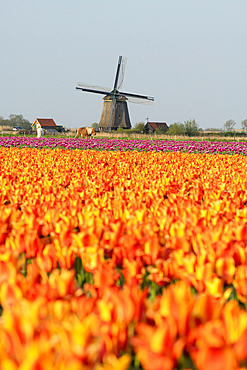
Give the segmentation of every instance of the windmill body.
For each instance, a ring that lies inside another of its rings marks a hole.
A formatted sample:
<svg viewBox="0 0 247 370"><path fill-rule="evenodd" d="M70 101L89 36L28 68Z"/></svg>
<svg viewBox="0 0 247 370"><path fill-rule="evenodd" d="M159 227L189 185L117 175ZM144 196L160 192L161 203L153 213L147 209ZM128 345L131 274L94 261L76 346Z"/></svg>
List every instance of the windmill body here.
<svg viewBox="0 0 247 370"><path fill-rule="evenodd" d="M114 106L113 105L113 101L110 97L109 94L102 99L104 100L103 107L99 124L99 129L104 131L108 130L111 116L111 111L112 113L112 116L110 128L111 130L115 130L119 127L128 129L131 128L131 124L128 109L127 103L127 99L126 98L121 96L121 97L116 98L116 100ZM112 108L113 108L113 112L112 112Z"/></svg>
<svg viewBox="0 0 247 370"><path fill-rule="evenodd" d="M107 89L101 87L78 83L75 88L83 91L105 95L104 100L102 113L99 124L99 129L105 131L118 130L116 129L120 127L126 129L131 128L131 124L128 109L127 102L139 103L144 104L152 104L155 98L147 96L128 93L119 91L123 81L125 69L127 59L121 56L120 55L118 63L113 90Z"/></svg>

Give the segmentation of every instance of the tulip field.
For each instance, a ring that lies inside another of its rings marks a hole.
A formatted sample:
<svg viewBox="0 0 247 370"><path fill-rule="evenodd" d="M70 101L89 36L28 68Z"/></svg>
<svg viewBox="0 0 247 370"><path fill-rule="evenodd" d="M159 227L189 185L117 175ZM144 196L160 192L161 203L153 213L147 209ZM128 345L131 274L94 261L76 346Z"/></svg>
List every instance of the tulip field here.
<svg viewBox="0 0 247 370"><path fill-rule="evenodd" d="M211 370L247 370L247 143L176 142L129 140L78 139L12 138L0 139L0 370L124 370L133 369L160 370L186 369Z"/></svg>
<svg viewBox="0 0 247 370"><path fill-rule="evenodd" d="M56 148L73 150L73 149L107 151L139 151L174 152L185 152L205 154L232 154L247 155L247 142L222 142L198 141L192 141L188 140L184 141L164 140L146 140L134 139L130 140L110 139L100 139L96 138L92 139L87 139L55 138L45 138L25 137L0 137L0 147L18 147L20 148L31 147L39 149L43 148L52 149Z"/></svg>

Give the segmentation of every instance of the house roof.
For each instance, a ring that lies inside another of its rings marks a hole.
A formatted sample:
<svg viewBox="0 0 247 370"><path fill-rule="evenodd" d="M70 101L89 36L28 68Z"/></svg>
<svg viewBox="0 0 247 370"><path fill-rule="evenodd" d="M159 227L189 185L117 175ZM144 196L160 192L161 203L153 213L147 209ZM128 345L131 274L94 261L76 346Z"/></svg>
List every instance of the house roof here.
<svg viewBox="0 0 247 370"><path fill-rule="evenodd" d="M39 122L42 127L45 126L56 126L56 124L53 119L49 118L35 118L37 119L33 122L33 126L34 124Z"/></svg>
<svg viewBox="0 0 247 370"><path fill-rule="evenodd" d="M168 125L164 122L147 122L146 126L147 125L149 125L155 130L161 129L163 128L167 128L168 130Z"/></svg>

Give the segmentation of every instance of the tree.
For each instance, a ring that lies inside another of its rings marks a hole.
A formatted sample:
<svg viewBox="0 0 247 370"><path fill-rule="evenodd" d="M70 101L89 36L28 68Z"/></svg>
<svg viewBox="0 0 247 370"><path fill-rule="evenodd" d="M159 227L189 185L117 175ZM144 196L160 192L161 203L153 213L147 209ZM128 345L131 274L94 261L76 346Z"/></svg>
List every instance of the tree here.
<svg viewBox="0 0 247 370"><path fill-rule="evenodd" d="M95 122L90 126L96 130L98 130L98 128L99 124Z"/></svg>
<svg viewBox="0 0 247 370"><path fill-rule="evenodd" d="M20 115L11 114L9 117L8 121L8 125L13 127L16 126L22 127L24 129L31 129L31 124L28 120L23 118L23 115L20 114Z"/></svg>
<svg viewBox="0 0 247 370"><path fill-rule="evenodd" d="M185 131L185 134L189 136L197 136L198 134L199 129L199 125L196 123L195 119L191 119L184 122Z"/></svg>
<svg viewBox="0 0 247 370"><path fill-rule="evenodd" d="M141 132L139 133L144 132L145 128L145 123L143 122L139 122L134 125L134 130L132 131Z"/></svg>
<svg viewBox="0 0 247 370"><path fill-rule="evenodd" d="M11 114L8 119L4 119L1 115L0 118L0 126L11 126L9 127L19 126L23 128L24 129L30 130L31 128L31 123L21 115L19 115Z"/></svg>
<svg viewBox="0 0 247 370"><path fill-rule="evenodd" d="M9 122L6 118L5 120L3 116L0 116L0 126L8 126L8 122Z"/></svg>
<svg viewBox="0 0 247 370"><path fill-rule="evenodd" d="M169 127L168 131L166 133L169 135L184 135L185 133L185 128L183 123L179 122L174 122L176 123L171 124Z"/></svg>
<svg viewBox="0 0 247 370"><path fill-rule="evenodd" d="M236 124L237 123L233 120L231 119L227 121L226 121L223 127L223 130L226 131L233 131L233 129Z"/></svg>
<svg viewBox="0 0 247 370"><path fill-rule="evenodd" d="M167 127L161 127L154 132L157 134L161 134L162 135L167 134L168 130Z"/></svg>
<svg viewBox="0 0 247 370"><path fill-rule="evenodd" d="M241 120L241 125L243 130L247 131L247 119L246 119L242 121Z"/></svg>

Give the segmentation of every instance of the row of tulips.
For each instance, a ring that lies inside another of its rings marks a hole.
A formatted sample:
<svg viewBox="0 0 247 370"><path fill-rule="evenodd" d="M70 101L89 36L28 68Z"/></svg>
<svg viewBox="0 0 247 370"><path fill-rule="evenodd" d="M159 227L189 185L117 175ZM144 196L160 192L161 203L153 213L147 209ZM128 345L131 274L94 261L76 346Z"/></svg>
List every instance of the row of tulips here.
<svg viewBox="0 0 247 370"><path fill-rule="evenodd" d="M222 154L232 154L247 155L247 142L221 142L199 141L176 141L168 140L164 141L160 140L129 140L107 139L81 139L59 138L42 138L18 137L2 137L0 140L0 147L18 147L51 148L74 149L80 149L87 150L91 149L103 151L144 151L167 152L180 152Z"/></svg>
<svg viewBox="0 0 247 370"><path fill-rule="evenodd" d="M148 370L197 369L227 370L247 368L247 162L246 156L205 155L178 153L96 151L0 148L0 301L1 307L0 330L0 369L16 370L71 369L123 370L133 368L143 368Z"/></svg>

